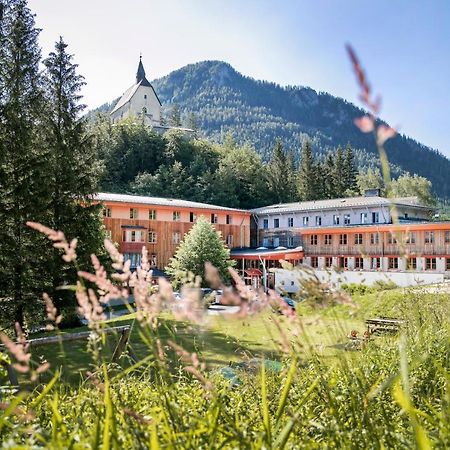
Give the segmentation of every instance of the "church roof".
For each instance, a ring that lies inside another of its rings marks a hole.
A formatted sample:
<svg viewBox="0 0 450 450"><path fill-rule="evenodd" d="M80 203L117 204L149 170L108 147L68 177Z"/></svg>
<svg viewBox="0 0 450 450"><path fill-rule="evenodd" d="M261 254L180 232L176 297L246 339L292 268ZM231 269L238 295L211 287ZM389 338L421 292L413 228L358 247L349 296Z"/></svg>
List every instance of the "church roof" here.
<svg viewBox="0 0 450 450"><path fill-rule="evenodd" d="M142 57L141 57L138 65L138 69L136 75L136 84L127 89L115 106L111 113L112 114L123 106L130 101L133 96L137 90L141 86L150 87L153 91L160 105L161 105L161 102L153 87L149 81L147 80L145 70L142 63Z"/></svg>

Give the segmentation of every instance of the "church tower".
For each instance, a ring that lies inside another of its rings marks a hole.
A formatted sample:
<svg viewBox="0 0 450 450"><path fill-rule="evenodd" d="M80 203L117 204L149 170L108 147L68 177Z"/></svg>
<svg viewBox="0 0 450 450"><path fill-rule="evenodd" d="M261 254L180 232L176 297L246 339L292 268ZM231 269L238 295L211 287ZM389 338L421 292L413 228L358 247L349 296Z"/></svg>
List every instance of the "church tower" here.
<svg viewBox="0 0 450 450"><path fill-rule="evenodd" d="M113 124L128 117L143 117L146 124L157 128L161 126L161 103L153 87L146 77L146 73L143 65L141 56L139 62L136 77L136 83L131 86L122 96L110 114L111 120Z"/></svg>

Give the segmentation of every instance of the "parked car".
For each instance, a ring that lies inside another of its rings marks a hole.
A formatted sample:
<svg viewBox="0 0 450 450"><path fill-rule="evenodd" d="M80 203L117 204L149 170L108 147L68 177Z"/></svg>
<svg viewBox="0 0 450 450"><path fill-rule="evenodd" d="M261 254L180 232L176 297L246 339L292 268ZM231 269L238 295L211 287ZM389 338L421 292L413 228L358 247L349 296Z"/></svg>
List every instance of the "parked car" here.
<svg viewBox="0 0 450 450"><path fill-rule="evenodd" d="M281 297L285 304L291 308L291 309L295 311L296 309L296 302L289 297L285 296Z"/></svg>

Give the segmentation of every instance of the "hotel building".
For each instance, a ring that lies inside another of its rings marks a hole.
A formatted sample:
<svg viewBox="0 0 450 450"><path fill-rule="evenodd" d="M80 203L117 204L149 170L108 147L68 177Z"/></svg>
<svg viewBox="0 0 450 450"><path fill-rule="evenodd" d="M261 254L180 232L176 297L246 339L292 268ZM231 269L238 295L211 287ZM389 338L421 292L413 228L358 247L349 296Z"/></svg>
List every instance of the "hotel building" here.
<svg viewBox="0 0 450 450"><path fill-rule="evenodd" d="M450 222L431 222L432 208L421 205L416 197L388 199L380 197L377 191L373 190L360 197L324 200L273 205L253 210L255 245L262 251L285 251L291 249L304 252L301 262L315 268L325 268L336 267L348 270L412 271L431 271L450 274ZM252 263L248 260L243 267L252 267ZM269 263L267 267L277 267L277 264Z"/></svg>
<svg viewBox="0 0 450 450"><path fill-rule="evenodd" d="M202 215L206 217L222 235L227 246L231 248L250 247L250 212L242 210L182 200L106 193L99 193L95 198L103 204L103 220L108 237L119 245L119 251L124 254L125 260L130 259L132 269L140 265L142 246L147 248L151 266L155 269L163 270L173 256L180 242L193 225L198 217Z"/></svg>

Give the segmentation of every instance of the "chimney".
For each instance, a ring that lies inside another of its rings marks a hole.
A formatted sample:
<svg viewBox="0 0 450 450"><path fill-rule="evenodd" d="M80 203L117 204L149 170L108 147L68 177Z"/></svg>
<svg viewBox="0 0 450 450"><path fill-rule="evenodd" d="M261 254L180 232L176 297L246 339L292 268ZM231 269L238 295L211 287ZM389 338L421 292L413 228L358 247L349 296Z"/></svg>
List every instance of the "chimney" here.
<svg viewBox="0 0 450 450"><path fill-rule="evenodd" d="M373 188L371 189L366 189L364 192L364 197L380 197L380 189L378 188Z"/></svg>

